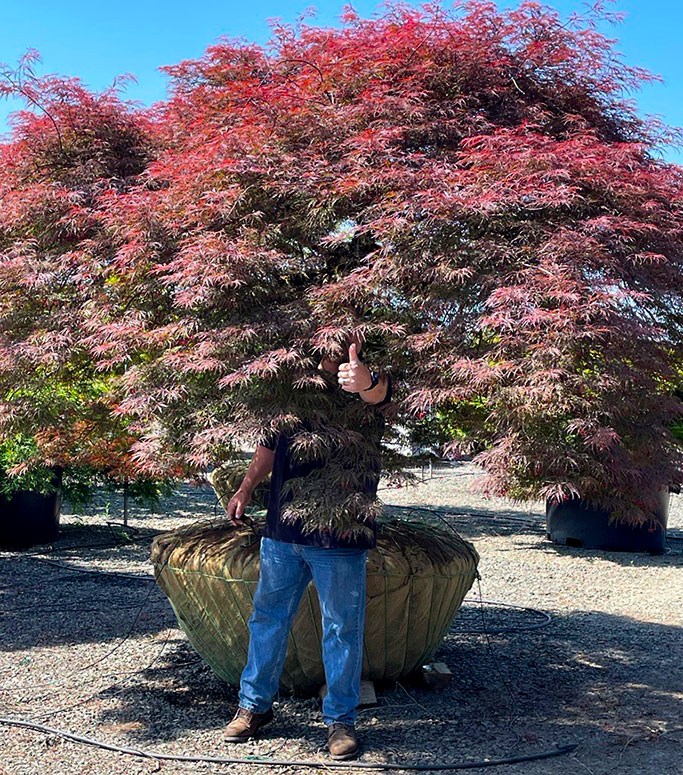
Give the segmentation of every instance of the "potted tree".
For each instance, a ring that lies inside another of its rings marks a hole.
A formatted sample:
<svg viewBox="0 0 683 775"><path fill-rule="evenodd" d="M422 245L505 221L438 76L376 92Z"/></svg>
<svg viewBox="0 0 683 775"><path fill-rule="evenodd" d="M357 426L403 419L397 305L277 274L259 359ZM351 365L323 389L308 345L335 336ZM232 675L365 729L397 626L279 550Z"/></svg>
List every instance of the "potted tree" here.
<svg viewBox="0 0 683 775"><path fill-rule="evenodd" d="M158 508L160 496L172 494L176 482L171 478L153 479L138 470L130 458L130 450L121 450L122 444L131 444L129 436L120 435L115 441L119 450L105 454L105 449L108 439L98 438L98 456L86 455L72 446L68 448L67 440L60 428L55 428L54 437L63 451L55 458L45 445L45 433L51 429L42 428L39 437L17 433L0 441L0 546L17 549L55 540L59 534L61 508L66 501L77 510L84 508L99 489L124 491L124 525L127 521L127 500L130 499L151 508Z"/></svg>
<svg viewBox="0 0 683 775"><path fill-rule="evenodd" d="M59 467L49 468L45 466L25 470L23 474L13 477L7 473L26 461L34 451L30 439L18 435L13 439L0 444L0 546L22 547L29 546L34 543L52 540L57 537L63 488L63 469Z"/></svg>
<svg viewBox="0 0 683 775"><path fill-rule="evenodd" d="M658 491L683 479L683 461L666 426L683 408L665 387L680 356L679 321L681 225L679 171L653 153L665 136L619 96L649 76L621 63L609 42L590 27L596 16L562 20L555 11L532 4L498 12L490 3L472 3L466 11L396 8L371 22L346 9L343 30L277 29L270 50L224 42L209 48L203 58L164 68L172 80L172 95L159 118L163 150L143 183L106 215L120 240L117 282L94 311L104 315L126 295L140 312L139 332L149 333L150 298L162 288L163 314L155 307L157 353L129 370L129 400L141 424L154 425L154 442L142 451L152 466L165 457L204 467L235 459L241 446L267 427L285 430L306 413L330 416L328 435L301 438L301 454L315 455L340 436L353 443L355 426L329 410L315 366L321 354L335 356L350 330L366 335L368 359L392 367L397 409L406 428L459 402L483 401L489 444L473 458L485 468L484 493L559 503L577 496L633 523L653 521ZM402 477L407 460L386 445L384 470ZM456 457L472 447L472 436L444 442L441 453ZM124 341L124 324L117 330L102 328L106 343ZM325 519L343 521L343 510L328 502ZM300 519L315 519L302 490ZM134 359L135 343L125 342Z"/></svg>
<svg viewBox="0 0 683 775"><path fill-rule="evenodd" d="M595 548L614 551L640 551L658 554L664 552L670 493L680 491L675 484L655 491L659 499L654 508L646 506L655 517L654 523L634 524L627 520L616 520L611 511L577 495L558 502L546 499L546 536L551 542L582 548ZM490 402L480 398L458 401L443 407L414 427L411 438L419 443L429 440L440 449L457 443L461 457L479 462L483 453L495 445L495 428L489 410ZM678 441L683 440L682 424L674 422L669 425L669 430ZM527 497L511 488L503 494L523 502ZM581 444L574 435L567 434L566 445ZM651 486L646 482L643 489L647 489Z"/></svg>
<svg viewBox="0 0 683 775"><path fill-rule="evenodd" d="M155 501L161 488L168 487L176 472L170 467L158 474L137 464L134 451L142 436L120 405L124 365L111 350L98 351L99 340L92 341L87 312L96 283L114 282L98 271L110 261L111 243L102 224L102 210L118 191L125 191L153 156L155 145L144 113L132 111L116 97L116 86L100 95L90 94L77 79L38 78L32 68L38 52L30 51L15 71L3 68L0 94L22 97L34 110L14 113L11 139L0 145L0 493L0 535L4 543L23 546L53 539L57 534L61 500L66 499L81 507L98 486L123 487L128 495ZM117 366L105 373L95 359L110 359Z"/></svg>
<svg viewBox="0 0 683 775"><path fill-rule="evenodd" d="M377 548L369 551L367 570L367 606L362 674L368 680L394 681L413 674L434 657L476 576L479 556L474 547L454 533L425 523L388 518L380 523ZM167 532L154 538L150 557L157 582L168 597L178 621L194 648L204 657L216 674L232 685L237 685L246 660L249 635L247 624L259 570L259 532L265 512L252 511L253 526L232 528L220 520ZM320 641L321 613L315 589L311 583L306 590L292 626L281 684L285 691L303 695L313 695L325 681Z"/></svg>
<svg viewBox="0 0 683 775"><path fill-rule="evenodd" d="M635 523L653 519L657 490L683 480L683 457L667 428L683 407L667 388L680 355L681 175L655 153L667 132L639 116L622 95L650 76L623 64L611 44L592 27L601 10L565 22L552 10L528 2L507 11L476 1L463 10L395 8L369 22L346 8L341 30L277 28L269 49L222 40L200 59L164 68L173 82L170 99L153 116L156 157L128 189L98 199L109 259L100 266L77 264L91 276L84 313L98 369L126 363L123 406L144 434L136 457L150 472L173 465L196 471L231 460L264 429L291 429L304 415L328 419L325 433L299 438L300 454L316 456L340 441L360 450L360 418L356 409L335 411L316 366L321 355L336 356L351 331L365 336L367 362L393 370L396 410L406 428L458 401L485 400L492 443L474 458L485 468L484 493L555 502L578 496ZM332 479L322 511L302 488L297 517L349 527L347 505L332 497L340 480ZM385 446L385 472L401 477L409 460ZM457 457L470 441L459 437L443 444L442 454Z"/></svg>

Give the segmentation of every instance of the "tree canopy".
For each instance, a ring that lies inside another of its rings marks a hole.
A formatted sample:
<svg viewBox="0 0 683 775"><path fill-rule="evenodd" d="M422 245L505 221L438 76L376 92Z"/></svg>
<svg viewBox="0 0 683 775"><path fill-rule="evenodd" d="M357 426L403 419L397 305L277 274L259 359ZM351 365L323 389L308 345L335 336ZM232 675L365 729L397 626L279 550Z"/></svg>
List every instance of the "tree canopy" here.
<svg viewBox="0 0 683 775"><path fill-rule="evenodd" d="M88 279L78 329L98 369L119 374L122 397L116 411L130 418L136 433L135 460L151 474L175 465L193 471L234 455L244 439L256 440L265 429L294 429L303 416L318 419L317 431L298 433L298 454L341 460L363 446L356 401L334 408L317 365L321 355L339 356L352 332L365 336L364 360L393 373L395 418L411 429L444 410L456 424L459 411L483 406L487 419L442 444L446 457L473 453L486 472L484 491L521 499L582 497L636 521L648 517L659 487L683 482L683 457L667 425L683 413L676 389L681 358L682 169L659 158L659 148L676 138L664 125L639 117L627 94L652 75L624 63L595 23L607 14L599 3L591 13L564 21L550 8L534 1L503 11L487 1L452 6L389 4L384 14L365 20L346 6L338 29L276 23L267 47L228 38L208 47L203 57L162 68L172 79L168 101L129 117L145 138L127 158L139 161L129 172L107 171L96 193L98 240L72 258ZM340 465L328 483L329 492L353 492L363 471ZM339 498L325 505L331 524L340 524L349 502ZM385 445L385 470L398 472L407 462ZM72 186L66 169L48 187L53 197ZM45 261L54 253L42 243L37 249ZM77 173L87 188L87 165Z"/></svg>

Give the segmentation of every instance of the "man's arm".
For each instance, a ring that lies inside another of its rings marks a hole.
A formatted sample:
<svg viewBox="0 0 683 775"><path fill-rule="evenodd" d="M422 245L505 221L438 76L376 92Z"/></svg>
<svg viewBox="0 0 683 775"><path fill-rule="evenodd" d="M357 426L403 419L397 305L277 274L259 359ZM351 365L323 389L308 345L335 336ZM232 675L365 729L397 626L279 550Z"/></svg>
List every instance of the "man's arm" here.
<svg viewBox="0 0 683 775"><path fill-rule="evenodd" d="M274 450L260 444L257 444L255 451L244 478L239 489L251 494L256 487L272 472L274 457Z"/></svg>
<svg viewBox="0 0 683 775"><path fill-rule="evenodd" d="M272 471L275 454L274 449L262 444L257 444L255 452L240 486L228 503L226 511L229 520L235 522L241 521L245 508L250 502L253 491Z"/></svg>

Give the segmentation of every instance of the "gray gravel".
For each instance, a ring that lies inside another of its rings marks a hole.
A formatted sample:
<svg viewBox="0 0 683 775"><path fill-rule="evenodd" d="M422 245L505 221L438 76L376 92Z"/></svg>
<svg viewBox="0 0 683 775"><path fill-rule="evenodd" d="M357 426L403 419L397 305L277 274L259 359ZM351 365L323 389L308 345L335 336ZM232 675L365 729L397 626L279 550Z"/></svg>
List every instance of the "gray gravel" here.
<svg viewBox="0 0 683 775"><path fill-rule="evenodd" d="M438 692L400 684L378 688L378 705L360 710L358 724L363 761L441 762L491 759L542 752L563 744L578 743L575 752L550 759L494 767L497 773L673 774L683 772L682 584L683 540L671 538L664 556L585 550L551 544L545 537L543 504L482 498L473 488L481 476L477 468L468 463L437 469L417 487L381 490L386 504L434 508L478 549L482 587L475 583L436 658L450 665L454 681ZM162 504L161 515L133 508L128 521L142 540L106 547L77 548L82 544L112 543L120 529L120 500L102 495L83 516L64 512L57 552L32 557L26 552L0 552L0 715L25 718L118 745L176 754L204 756L257 755L320 760L320 773L328 761L318 700L279 697L276 719L262 739L238 746L222 743L221 732L233 712L237 692L214 675L189 645L166 599L153 581L119 577L113 573L150 575L149 536L214 515L215 497L211 488L186 487ZM1 725L0 775L177 772L307 772L296 766L273 769L260 765L160 762L103 750L34 730ZM669 529L683 536L683 496L672 495ZM78 572L57 567L47 559L106 574Z"/></svg>

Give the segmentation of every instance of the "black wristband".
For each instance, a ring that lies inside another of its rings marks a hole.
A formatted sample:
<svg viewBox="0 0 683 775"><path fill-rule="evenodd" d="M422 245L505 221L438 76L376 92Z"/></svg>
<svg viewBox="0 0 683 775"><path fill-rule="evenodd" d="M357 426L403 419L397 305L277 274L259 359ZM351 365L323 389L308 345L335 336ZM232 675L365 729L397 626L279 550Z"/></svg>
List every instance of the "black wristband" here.
<svg viewBox="0 0 683 775"><path fill-rule="evenodd" d="M379 384L380 376L378 372L371 370L371 379L372 379L371 383L368 387L362 390L365 392L374 388Z"/></svg>

